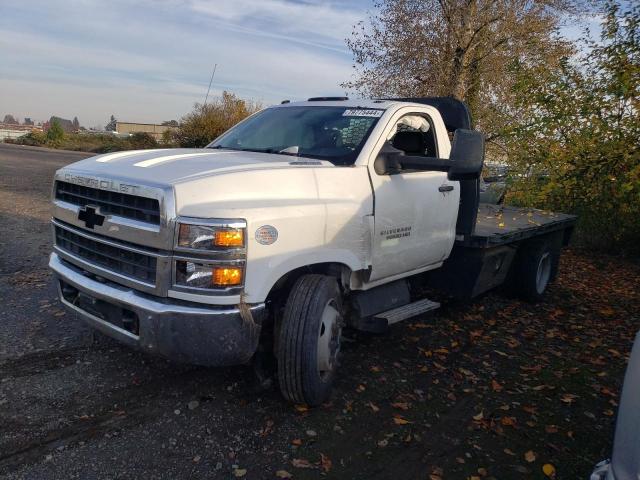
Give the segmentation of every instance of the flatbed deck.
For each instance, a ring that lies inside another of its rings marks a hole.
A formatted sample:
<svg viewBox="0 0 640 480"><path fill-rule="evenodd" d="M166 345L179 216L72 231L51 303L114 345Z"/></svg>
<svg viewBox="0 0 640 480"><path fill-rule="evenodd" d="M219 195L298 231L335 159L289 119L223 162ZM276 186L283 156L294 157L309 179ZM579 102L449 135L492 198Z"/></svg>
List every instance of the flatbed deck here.
<svg viewBox="0 0 640 480"><path fill-rule="evenodd" d="M480 248L488 248L494 246L502 245L537 236L550 232L572 228L575 223L577 217L573 215L563 214L528 208L522 208L481 203L479 206L475 229L471 236L461 243L465 246Z"/></svg>

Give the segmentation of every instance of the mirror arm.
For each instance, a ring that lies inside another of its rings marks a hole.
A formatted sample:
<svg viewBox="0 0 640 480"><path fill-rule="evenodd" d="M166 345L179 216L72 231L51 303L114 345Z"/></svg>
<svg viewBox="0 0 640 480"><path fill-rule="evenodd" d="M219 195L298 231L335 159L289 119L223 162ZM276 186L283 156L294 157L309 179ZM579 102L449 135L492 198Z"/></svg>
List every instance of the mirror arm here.
<svg viewBox="0 0 640 480"><path fill-rule="evenodd" d="M432 157L425 157L407 156L401 158L400 161L403 169L408 170L435 171L448 172L452 164L451 160Z"/></svg>

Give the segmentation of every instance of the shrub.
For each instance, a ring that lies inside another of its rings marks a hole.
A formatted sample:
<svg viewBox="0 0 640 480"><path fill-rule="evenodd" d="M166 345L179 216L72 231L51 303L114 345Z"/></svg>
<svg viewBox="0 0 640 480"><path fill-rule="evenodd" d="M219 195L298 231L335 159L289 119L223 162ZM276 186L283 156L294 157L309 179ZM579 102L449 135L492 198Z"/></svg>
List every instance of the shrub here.
<svg viewBox="0 0 640 480"><path fill-rule="evenodd" d="M64 131L58 120L54 119L49 128L46 135L47 139L47 142L53 145L57 145L63 140L64 136Z"/></svg>
<svg viewBox="0 0 640 480"><path fill-rule="evenodd" d="M225 91L220 98L209 104L195 104L194 111L183 117L177 130L172 133L173 141L183 147L204 147L214 139L245 118L261 108L259 104L243 100L231 93Z"/></svg>
<svg viewBox="0 0 640 480"><path fill-rule="evenodd" d="M40 146L44 145L47 141L47 135L40 131L36 130L32 130L31 132L16 139L11 143L16 143L24 145L36 146Z"/></svg>
<svg viewBox="0 0 640 480"><path fill-rule="evenodd" d="M153 136L147 133L143 132L136 132L127 139L130 149L150 149L158 147L158 143Z"/></svg>

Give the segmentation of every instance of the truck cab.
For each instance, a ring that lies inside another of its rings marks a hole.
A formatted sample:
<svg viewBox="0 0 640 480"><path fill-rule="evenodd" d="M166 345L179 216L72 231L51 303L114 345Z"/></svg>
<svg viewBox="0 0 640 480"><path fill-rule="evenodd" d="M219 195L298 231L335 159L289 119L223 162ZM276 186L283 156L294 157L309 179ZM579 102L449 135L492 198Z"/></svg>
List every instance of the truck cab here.
<svg viewBox="0 0 640 480"><path fill-rule="evenodd" d="M395 322L437 307L436 301L411 299L409 283L426 272L438 271L434 283L455 290L460 262L476 281L461 289L472 297L503 282L518 254L534 264L528 285L530 295L541 294L555 274L560 245L567 242L572 219L560 216L540 229L514 224L498 232L488 231L481 238L474 236L478 215L478 181L484 157L483 135L473 130L465 104L446 98L371 100L349 100L345 98L320 98L268 107L243 121L201 149L166 149L123 152L94 156L57 171L52 189L54 250L50 259L63 304L99 330L131 346L176 360L203 365L230 365L257 361L263 354L275 358L281 392L291 401L316 405L327 399L337 368L342 327L346 326L379 332ZM533 261L519 248L533 237L538 237Z"/></svg>

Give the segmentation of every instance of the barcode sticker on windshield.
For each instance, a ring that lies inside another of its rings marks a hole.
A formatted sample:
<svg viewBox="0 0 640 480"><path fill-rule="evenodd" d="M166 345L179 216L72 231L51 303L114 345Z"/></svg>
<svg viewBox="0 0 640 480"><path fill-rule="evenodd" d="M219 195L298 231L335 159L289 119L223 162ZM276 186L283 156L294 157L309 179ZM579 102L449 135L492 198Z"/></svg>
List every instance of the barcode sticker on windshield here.
<svg viewBox="0 0 640 480"><path fill-rule="evenodd" d="M344 111L343 116L348 116L369 117L381 117L385 110L375 109L348 109Z"/></svg>

